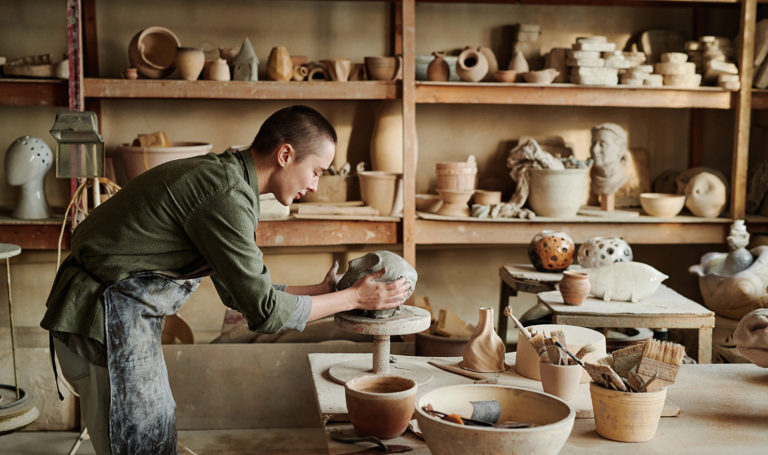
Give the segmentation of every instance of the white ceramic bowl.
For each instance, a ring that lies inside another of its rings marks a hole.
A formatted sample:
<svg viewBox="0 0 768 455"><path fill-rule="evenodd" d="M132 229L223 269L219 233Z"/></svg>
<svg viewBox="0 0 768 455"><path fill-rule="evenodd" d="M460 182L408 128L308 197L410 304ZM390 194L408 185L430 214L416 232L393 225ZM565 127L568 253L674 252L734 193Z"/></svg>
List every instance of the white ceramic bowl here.
<svg viewBox="0 0 768 455"><path fill-rule="evenodd" d="M662 218L669 218L674 217L679 214L683 207L685 202L685 195L661 193L640 193L640 202L643 209L650 216Z"/></svg>
<svg viewBox="0 0 768 455"><path fill-rule="evenodd" d="M559 398L532 390L507 386L483 384L464 384L437 388L420 396L416 402L416 417L425 441L432 453L443 455L512 454L532 454L541 455L558 454L572 431L576 412ZM535 423L533 427L514 429L461 425L443 420L428 414L421 408L430 403L434 410L449 413L462 413L470 401L498 400L501 408L500 422L509 420Z"/></svg>

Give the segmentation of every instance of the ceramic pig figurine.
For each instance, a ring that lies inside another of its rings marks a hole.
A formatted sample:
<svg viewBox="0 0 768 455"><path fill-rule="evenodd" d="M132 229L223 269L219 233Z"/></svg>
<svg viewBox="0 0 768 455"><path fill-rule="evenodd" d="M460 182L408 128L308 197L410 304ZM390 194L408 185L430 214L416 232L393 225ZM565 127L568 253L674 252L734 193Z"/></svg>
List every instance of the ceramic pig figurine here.
<svg viewBox="0 0 768 455"><path fill-rule="evenodd" d="M337 284L336 289L341 290L345 289L351 286L360 279L369 274L377 272L385 267L385 272L382 277L376 280L382 282L389 282L397 280L404 277L410 286L409 297L413 294L418 277L417 273L413 267L399 255L383 250L379 250L367 254L361 257L349 261L347 272L342 277ZM364 316L376 318L386 318L392 316L398 312L400 307L392 309L382 310L361 311Z"/></svg>
<svg viewBox="0 0 768 455"><path fill-rule="evenodd" d="M643 263L629 261L631 262L619 262L592 269L583 270L588 273L591 287L591 294L606 301L628 301L637 302L653 294L668 276L648 265Z"/></svg>

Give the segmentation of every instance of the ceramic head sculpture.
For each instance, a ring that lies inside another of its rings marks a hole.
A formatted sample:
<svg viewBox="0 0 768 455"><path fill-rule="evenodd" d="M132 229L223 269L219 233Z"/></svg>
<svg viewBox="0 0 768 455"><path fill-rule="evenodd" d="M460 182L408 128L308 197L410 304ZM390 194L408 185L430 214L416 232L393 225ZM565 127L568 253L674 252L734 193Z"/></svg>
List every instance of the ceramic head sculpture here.
<svg viewBox="0 0 768 455"><path fill-rule="evenodd" d="M18 202L12 214L13 217L23 219L42 219L49 218L51 214L44 191L44 185L45 175L52 166L53 156L50 148L42 139L29 136L24 136L15 140L7 150L5 161L5 174L8 184L12 186L20 186L21 190Z"/></svg>
<svg viewBox="0 0 768 455"><path fill-rule="evenodd" d="M591 180L592 192L599 195L610 195L616 193L626 180L626 171L628 163L627 140L626 132L618 125L613 123L604 123L591 128L591 144L590 153L594 162L591 172Z"/></svg>
<svg viewBox="0 0 768 455"><path fill-rule="evenodd" d="M258 67L259 61L249 40L246 36L242 44L239 52L234 58L232 62L233 68L233 75L232 80L251 81L258 81Z"/></svg>
<svg viewBox="0 0 768 455"><path fill-rule="evenodd" d="M336 289L341 290L346 289L365 276L379 271L384 267L385 273L376 281L385 282L395 281L404 277L410 286L409 297L413 294L418 277L414 268L400 256L385 250L379 250L367 254L361 257L349 261L347 272L342 277L337 284ZM362 311L363 315L375 318L386 318L392 316L398 312L400 307L386 310L380 310Z"/></svg>

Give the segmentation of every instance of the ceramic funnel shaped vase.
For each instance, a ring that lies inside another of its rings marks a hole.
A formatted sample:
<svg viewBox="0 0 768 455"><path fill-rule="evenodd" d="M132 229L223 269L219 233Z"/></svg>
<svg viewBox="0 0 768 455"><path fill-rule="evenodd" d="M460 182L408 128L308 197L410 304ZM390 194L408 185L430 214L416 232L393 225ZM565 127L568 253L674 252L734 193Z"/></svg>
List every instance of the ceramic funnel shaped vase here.
<svg viewBox="0 0 768 455"><path fill-rule="evenodd" d="M460 366L468 370L479 372L500 372L506 370L505 359L505 345L494 329L493 307L484 307L479 309L479 320L476 328L473 334L470 338L463 352L462 360Z"/></svg>
<svg viewBox="0 0 768 455"><path fill-rule="evenodd" d="M416 270L401 256L385 250L378 250L349 261L347 272L342 277L337 284L336 289L341 290L348 288L365 276L385 269L384 274L375 281L381 282L392 282L404 277L410 286L409 297L414 291L418 276ZM396 314L400 307L394 309L362 311L363 315L375 318L386 318Z"/></svg>
<svg viewBox="0 0 768 455"><path fill-rule="evenodd" d="M480 52L479 48L467 48L460 54L456 64L456 70L458 75L463 81L470 82L477 82L483 79L489 71L487 58Z"/></svg>
<svg viewBox="0 0 768 455"><path fill-rule="evenodd" d="M578 305L582 304L590 292L590 288L589 275L583 272L569 271L563 271L563 277L559 283L558 287L563 299L564 303L571 305Z"/></svg>
<svg viewBox="0 0 768 455"><path fill-rule="evenodd" d="M175 64L184 80L197 80L202 70L205 63L205 56L203 49L195 47L178 47L176 53Z"/></svg>

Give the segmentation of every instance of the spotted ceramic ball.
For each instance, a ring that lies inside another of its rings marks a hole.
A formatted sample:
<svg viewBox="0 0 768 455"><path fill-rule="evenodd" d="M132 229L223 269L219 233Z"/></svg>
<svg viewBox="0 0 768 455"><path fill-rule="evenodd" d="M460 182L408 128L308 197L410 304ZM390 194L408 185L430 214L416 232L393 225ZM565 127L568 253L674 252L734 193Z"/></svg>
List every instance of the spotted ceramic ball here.
<svg viewBox="0 0 768 455"><path fill-rule="evenodd" d="M621 237L594 237L584 242L579 248L577 254L577 259L580 265L585 268L594 268L618 262L628 262L633 260L633 253L631 247Z"/></svg>
<svg viewBox="0 0 768 455"><path fill-rule="evenodd" d="M536 269L543 272L560 272L568 268L573 261L575 250L575 245L571 238L566 233L557 231L540 231L533 239L529 245L528 250L529 259Z"/></svg>

